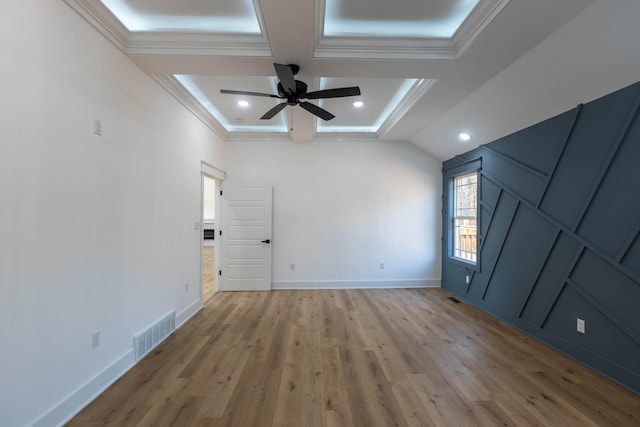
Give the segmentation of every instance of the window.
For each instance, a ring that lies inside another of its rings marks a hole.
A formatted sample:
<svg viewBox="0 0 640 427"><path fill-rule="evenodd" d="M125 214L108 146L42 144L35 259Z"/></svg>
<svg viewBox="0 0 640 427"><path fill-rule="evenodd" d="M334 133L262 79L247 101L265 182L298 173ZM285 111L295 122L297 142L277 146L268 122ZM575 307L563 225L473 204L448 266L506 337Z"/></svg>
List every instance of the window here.
<svg viewBox="0 0 640 427"><path fill-rule="evenodd" d="M452 217L453 257L471 263L476 264L477 260L477 228L478 220L477 203L478 175L475 170L474 172L454 177L453 182L453 208Z"/></svg>

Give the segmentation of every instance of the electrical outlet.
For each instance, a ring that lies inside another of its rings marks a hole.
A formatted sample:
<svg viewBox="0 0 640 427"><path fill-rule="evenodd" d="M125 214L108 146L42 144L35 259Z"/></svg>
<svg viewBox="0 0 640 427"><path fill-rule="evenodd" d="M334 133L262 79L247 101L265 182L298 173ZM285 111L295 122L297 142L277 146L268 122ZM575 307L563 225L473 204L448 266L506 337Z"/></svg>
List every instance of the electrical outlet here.
<svg viewBox="0 0 640 427"><path fill-rule="evenodd" d="M385 266L384 268L384 264L382 261L379 265L379 269L382 270L384 270Z"/></svg>
<svg viewBox="0 0 640 427"><path fill-rule="evenodd" d="M290 264L290 270L293 270L291 271L295 270L295 264L291 263L293 264Z"/></svg>
<svg viewBox="0 0 640 427"><path fill-rule="evenodd" d="M91 334L92 341L92 349L99 347L100 343L100 331L96 331Z"/></svg>
<svg viewBox="0 0 640 427"><path fill-rule="evenodd" d="M577 331L580 333L585 334L585 320L578 318L577 319Z"/></svg>
<svg viewBox="0 0 640 427"><path fill-rule="evenodd" d="M465 283L468 284L470 283L470 275L466 275L465 278Z"/></svg>

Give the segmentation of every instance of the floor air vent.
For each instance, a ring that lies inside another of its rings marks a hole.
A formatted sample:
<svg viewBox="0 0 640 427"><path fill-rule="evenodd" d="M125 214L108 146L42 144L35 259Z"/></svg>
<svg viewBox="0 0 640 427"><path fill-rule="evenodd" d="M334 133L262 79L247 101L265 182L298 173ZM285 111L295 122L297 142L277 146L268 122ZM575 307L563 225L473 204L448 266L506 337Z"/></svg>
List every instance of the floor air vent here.
<svg viewBox="0 0 640 427"><path fill-rule="evenodd" d="M175 330L175 311L172 311L150 327L133 338L133 343L135 354L135 359L137 362Z"/></svg>
<svg viewBox="0 0 640 427"><path fill-rule="evenodd" d="M462 302L461 301L454 297L450 297L452 296L448 297L447 298L453 302L458 304Z"/></svg>

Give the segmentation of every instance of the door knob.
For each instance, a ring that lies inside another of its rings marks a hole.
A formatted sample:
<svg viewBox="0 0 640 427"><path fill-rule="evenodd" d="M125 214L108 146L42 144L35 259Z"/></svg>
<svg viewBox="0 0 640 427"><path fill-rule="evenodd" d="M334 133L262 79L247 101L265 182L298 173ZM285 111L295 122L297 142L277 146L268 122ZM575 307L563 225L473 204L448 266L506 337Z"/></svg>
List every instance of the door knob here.
<svg viewBox="0 0 640 427"><path fill-rule="evenodd" d="M260 242L268 244L270 243L270 239L265 239L267 240L263 240Z"/></svg>

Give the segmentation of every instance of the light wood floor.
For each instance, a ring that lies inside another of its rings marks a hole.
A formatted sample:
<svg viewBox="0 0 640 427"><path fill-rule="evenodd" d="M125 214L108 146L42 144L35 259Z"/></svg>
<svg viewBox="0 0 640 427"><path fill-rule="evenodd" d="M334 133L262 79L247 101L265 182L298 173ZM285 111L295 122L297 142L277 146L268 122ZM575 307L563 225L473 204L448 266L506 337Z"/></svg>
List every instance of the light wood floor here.
<svg viewBox="0 0 640 427"><path fill-rule="evenodd" d="M214 246L202 246L202 277L203 301L208 301L214 293L215 266L214 265Z"/></svg>
<svg viewBox="0 0 640 427"><path fill-rule="evenodd" d="M278 291L258 293L219 293L194 317L71 421L69 426L367 426L640 426L640 397L467 304L451 302L446 291L439 289L407 290Z"/></svg>

